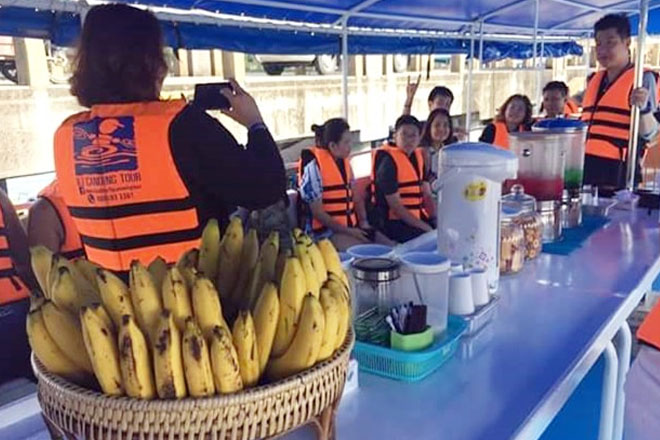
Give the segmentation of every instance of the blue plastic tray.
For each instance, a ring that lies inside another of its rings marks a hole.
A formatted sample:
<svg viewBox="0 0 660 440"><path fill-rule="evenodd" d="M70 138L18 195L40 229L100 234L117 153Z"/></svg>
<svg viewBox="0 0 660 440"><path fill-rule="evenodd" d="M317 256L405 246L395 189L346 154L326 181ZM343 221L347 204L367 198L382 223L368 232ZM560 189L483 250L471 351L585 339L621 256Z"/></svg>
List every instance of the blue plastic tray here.
<svg viewBox="0 0 660 440"><path fill-rule="evenodd" d="M356 341L353 352L353 357L358 360L359 370L397 380L411 382L418 381L423 379L432 373L453 356L458 346L459 339L465 331L467 327L466 321L459 317L450 315L448 319L448 326L446 332L427 349L416 352L406 352Z"/></svg>

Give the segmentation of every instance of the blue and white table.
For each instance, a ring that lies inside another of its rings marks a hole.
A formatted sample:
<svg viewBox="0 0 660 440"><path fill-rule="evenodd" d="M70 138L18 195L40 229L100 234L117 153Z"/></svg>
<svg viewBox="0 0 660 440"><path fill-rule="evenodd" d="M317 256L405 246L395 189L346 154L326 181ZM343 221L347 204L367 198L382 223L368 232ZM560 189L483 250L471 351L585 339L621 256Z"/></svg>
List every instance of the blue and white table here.
<svg viewBox="0 0 660 440"><path fill-rule="evenodd" d="M405 438L467 440L533 439L539 437L602 353L606 359L600 439L620 439L623 414L622 386L630 359L630 332L626 320L660 272L660 234L657 211L650 215L640 210L633 212L613 211L611 222L591 236L582 247L568 256L542 255L517 275L503 278L498 292L500 302L497 316L479 337L487 339L468 357L457 356L425 380L412 384L398 382L366 374L360 374L360 389L344 396L337 417L337 434L339 439L401 439ZM292 433L291 438L311 438L307 429ZM12 433L12 425L3 428L0 423L0 440ZM34 425L33 432L45 428ZM41 423L37 417L31 424Z"/></svg>

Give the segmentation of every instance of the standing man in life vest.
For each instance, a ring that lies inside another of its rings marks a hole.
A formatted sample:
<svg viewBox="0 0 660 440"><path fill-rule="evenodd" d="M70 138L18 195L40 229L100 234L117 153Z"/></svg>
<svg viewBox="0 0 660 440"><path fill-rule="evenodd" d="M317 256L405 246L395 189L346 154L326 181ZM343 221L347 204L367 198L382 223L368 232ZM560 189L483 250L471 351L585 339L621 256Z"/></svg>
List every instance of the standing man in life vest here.
<svg viewBox="0 0 660 440"><path fill-rule="evenodd" d="M181 100L165 101L158 99L168 69L163 52L163 37L159 22L153 13L123 4L105 4L92 7L86 15L71 81L71 92L87 110L74 115L61 124L55 135L54 155L58 185L81 237L87 258L93 262L126 277L132 261L138 260L146 265L158 256L173 264L185 251L198 247L203 227L210 218L217 218L223 230L229 222L229 216L239 205L249 210L261 209L280 201L285 192L286 180L282 158L253 98L236 81L230 80L231 87L220 89L230 106L222 112L247 128L247 146L240 145L227 129L204 108Z"/></svg>
<svg viewBox="0 0 660 440"><path fill-rule="evenodd" d="M396 146L385 146L376 150L372 163L372 202L374 206L373 225L380 230L390 239L396 242L405 242L433 229L429 223L435 217L436 209L427 175L422 151L419 147L420 139L420 128L418 120L414 116L403 115L396 121L394 138Z"/></svg>
<svg viewBox="0 0 660 440"><path fill-rule="evenodd" d="M600 70L589 79L582 101L583 113L581 119L588 124L584 177L584 183L615 190L624 186L627 166L627 153L631 120L631 106L637 106L640 110L639 129L640 139L638 151L638 158L643 154L643 145L653 137L657 130L657 123L653 115L657 105L656 79L652 72L648 71L643 74L643 87L634 89L634 66L630 60L630 24L626 16L612 14L604 17L595 24L595 32L597 59L604 70ZM638 179L640 167L638 159L635 174Z"/></svg>
<svg viewBox="0 0 660 440"><path fill-rule="evenodd" d="M39 193L37 201L30 207L28 219L28 241L30 247L43 245L55 253L59 253L69 259L73 259L85 256L83 245L75 224L62 197L57 180L54 180Z"/></svg>
<svg viewBox="0 0 660 440"><path fill-rule="evenodd" d="M30 304L29 296L30 288L37 285L31 273L29 252L25 233L15 210L11 202L4 191L0 190L0 348L0 384L19 377L32 377L29 358L30 352L26 331L25 322Z"/></svg>

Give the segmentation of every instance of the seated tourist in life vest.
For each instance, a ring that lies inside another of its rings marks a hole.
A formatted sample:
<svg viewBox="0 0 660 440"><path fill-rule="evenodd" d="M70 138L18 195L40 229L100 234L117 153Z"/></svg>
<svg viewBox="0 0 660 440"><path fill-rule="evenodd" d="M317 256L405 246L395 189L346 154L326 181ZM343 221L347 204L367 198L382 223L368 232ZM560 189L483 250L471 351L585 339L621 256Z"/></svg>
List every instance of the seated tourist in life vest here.
<svg viewBox="0 0 660 440"><path fill-rule="evenodd" d="M54 180L39 193L36 202L30 207L28 219L28 242L30 247L43 245L55 253L59 253L69 259L74 259L85 255L82 242L79 233L61 194L57 180Z"/></svg>
<svg viewBox="0 0 660 440"><path fill-rule="evenodd" d="M500 109L494 121L485 127L479 141L493 144L503 149L509 149L509 143L508 134L511 132L529 131L533 122L532 115L533 110L532 105L528 97L519 93L508 98Z"/></svg>
<svg viewBox="0 0 660 440"><path fill-rule="evenodd" d="M569 95L569 88L563 81L551 81L544 86L543 91L543 95L542 111L545 113L544 118L568 117L580 111L574 101L572 101Z"/></svg>
<svg viewBox="0 0 660 440"><path fill-rule="evenodd" d="M420 128L418 120L414 116L404 115L396 121L394 139L395 145L384 146L376 150L372 162L372 184L371 193L374 217L379 223L377 227L390 239L397 242L405 242L433 229L431 223L435 216L436 210L429 183L422 150L419 146L420 138Z"/></svg>
<svg viewBox="0 0 660 440"><path fill-rule="evenodd" d="M375 240L385 242L385 237L371 228L367 219L364 201L364 189L355 188L354 175L348 158L351 152L352 142L348 124L344 119L336 118L327 121L321 126L314 125L316 146L302 151L299 166L299 195L308 208L306 230L317 239L329 237L338 249L344 250L353 245L367 243Z"/></svg>
<svg viewBox="0 0 660 440"><path fill-rule="evenodd" d="M13 205L5 193L0 188L0 348L0 385L15 378L24 377L33 378L30 363L30 349L26 332L26 318L30 305L29 293L31 288L36 287L36 281L31 273L29 252L25 233Z"/></svg>
<svg viewBox="0 0 660 440"><path fill-rule="evenodd" d="M243 147L224 126L201 106L181 100L159 100L160 93L167 70L163 49L163 37L159 22L153 13L123 4L105 4L92 7L86 15L71 79L71 92L87 110L69 117L56 131L54 145L55 167L59 189L82 239L87 259L126 277L132 261L137 260L147 265L159 255L169 263L175 262L186 251L199 246L202 229L209 219L216 218L224 230L229 221L229 215L239 206L252 210L262 209L281 200L286 189L286 178L282 158L254 100L236 81L230 79L231 88L221 89L230 106L222 112L244 126L247 132L247 144Z"/></svg>
<svg viewBox="0 0 660 440"><path fill-rule="evenodd" d="M424 125L421 138L420 145L424 154L425 170L428 175L431 186L437 178L439 154L441 149L450 144L455 140L453 133L453 126L451 118L447 110L439 108L432 111Z"/></svg>

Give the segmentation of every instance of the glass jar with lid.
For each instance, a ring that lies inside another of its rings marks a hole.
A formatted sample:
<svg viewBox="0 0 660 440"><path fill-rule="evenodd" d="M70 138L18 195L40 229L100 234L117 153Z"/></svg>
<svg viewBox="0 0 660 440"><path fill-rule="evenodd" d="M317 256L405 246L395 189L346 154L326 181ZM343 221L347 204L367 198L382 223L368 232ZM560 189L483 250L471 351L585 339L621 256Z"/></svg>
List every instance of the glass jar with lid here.
<svg viewBox="0 0 660 440"><path fill-rule="evenodd" d="M526 245L524 231L518 219L520 213L519 209L503 206L500 227L500 254L499 258L500 272L503 275L516 273L522 270L524 264L526 252Z"/></svg>
<svg viewBox="0 0 660 440"><path fill-rule="evenodd" d="M355 291L357 314L359 314L376 307L381 314L389 311L392 306L397 305L400 273L400 265L398 262L388 258L366 258L353 261L351 265L355 286Z"/></svg>
<svg viewBox="0 0 660 440"><path fill-rule="evenodd" d="M522 185L516 184L511 188L511 192L503 197L502 206L512 209L519 210L520 212L516 220L523 228L526 250L525 259L530 260L535 258L540 254L542 249L543 225L542 216L536 211L536 199L532 196L525 193Z"/></svg>

